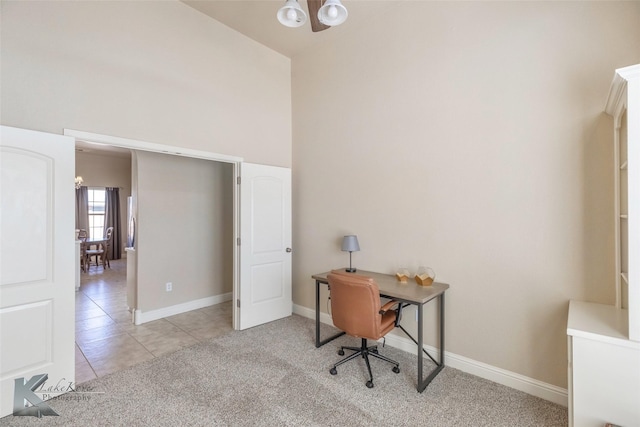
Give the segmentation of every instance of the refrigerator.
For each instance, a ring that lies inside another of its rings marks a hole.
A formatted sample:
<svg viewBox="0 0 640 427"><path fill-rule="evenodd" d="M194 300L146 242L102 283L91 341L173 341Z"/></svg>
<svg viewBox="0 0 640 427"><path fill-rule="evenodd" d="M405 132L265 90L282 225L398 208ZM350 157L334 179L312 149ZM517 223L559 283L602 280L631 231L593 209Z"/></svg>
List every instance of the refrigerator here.
<svg viewBox="0 0 640 427"><path fill-rule="evenodd" d="M133 201L133 197L129 196L127 199L127 241L126 248L134 248L135 246L136 221Z"/></svg>

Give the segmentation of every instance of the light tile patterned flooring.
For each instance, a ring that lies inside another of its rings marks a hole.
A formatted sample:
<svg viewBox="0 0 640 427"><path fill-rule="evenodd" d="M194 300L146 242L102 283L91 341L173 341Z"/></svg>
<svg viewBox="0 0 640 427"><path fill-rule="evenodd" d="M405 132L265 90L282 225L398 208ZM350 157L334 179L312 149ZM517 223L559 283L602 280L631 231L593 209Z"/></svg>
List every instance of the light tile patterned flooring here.
<svg viewBox="0 0 640 427"><path fill-rule="evenodd" d="M88 272L81 274L81 289L76 294L76 383L82 383L124 369L142 362L226 333L232 330L232 310L231 301L146 323L138 326L133 325L126 303L126 259L111 261L111 268L91 266Z"/></svg>

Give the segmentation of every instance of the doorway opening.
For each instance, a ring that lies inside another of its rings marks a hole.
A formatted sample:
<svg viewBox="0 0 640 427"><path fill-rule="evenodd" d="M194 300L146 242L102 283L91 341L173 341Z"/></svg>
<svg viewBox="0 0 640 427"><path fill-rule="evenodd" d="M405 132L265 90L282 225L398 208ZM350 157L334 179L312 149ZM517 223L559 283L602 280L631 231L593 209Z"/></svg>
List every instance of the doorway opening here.
<svg viewBox="0 0 640 427"><path fill-rule="evenodd" d="M142 254L137 245L125 254L126 258L112 263L112 269L96 270L94 266L88 273L82 275L81 291L77 296L77 313L78 327L76 353L78 381L91 379L91 375L102 376L125 364L138 363L149 358L187 346L235 328L236 320L232 302L236 279L236 248L235 244L236 226L236 178L239 159L225 159L221 161L214 155L196 152L190 153L170 151L171 147L162 146L162 150L152 144L96 135L74 135L75 131L64 130L66 135L75 136L78 148L87 151L119 151L129 153L130 185L124 196L149 199L144 193L155 191L147 186L139 186L137 181L140 177L136 165L138 160L145 166L144 177L148 184L149 169L158 171L154 184L163 174L170 175L167 164L182 168L186 163L221 165L223 170L225 191L230 195L227 206L231 208L228 217L225 237L227 257L226 263L230 266L227 284L229 292L218 296L213 306L211 298L196 298L196 304L192 303L194 296L185 296L191 303L174 305L168 310L140 310L139 292L144 292L130 276L140 273L138 264L132 269L126 266ZM170 197L168 201L147 203L146 208L155 203L156 215L145 217L144 225L149 226L162 211L177 210L175 197ZM161 294L159 298L175 294L186 283L178 281L164 283L164 278L161 285L167 287L166 294ZM166 192L193 192L193 186L185 186L184 191L174 188L165 188ZM171 179L165 186L174 187L176 180ZM184 224L175 223L172 229L184 228ZM179 245L175 250L176 258L182 250ZM184 262L179 262L175 267L180 269ZM125 359L119 358L117 354L126 354ZM176 240L172 238L159 238L169 241ZM203 201L204 205L217 203ZM150 240L149 233L145 239L146 243ZM210 218L211 214L204 214L204 218ZM158 259L162 265L168 262ZM152 213L149 209L142 214ZM83 177L85 183L92 183ZM210 246L210 241L203 244Z"/></svg>

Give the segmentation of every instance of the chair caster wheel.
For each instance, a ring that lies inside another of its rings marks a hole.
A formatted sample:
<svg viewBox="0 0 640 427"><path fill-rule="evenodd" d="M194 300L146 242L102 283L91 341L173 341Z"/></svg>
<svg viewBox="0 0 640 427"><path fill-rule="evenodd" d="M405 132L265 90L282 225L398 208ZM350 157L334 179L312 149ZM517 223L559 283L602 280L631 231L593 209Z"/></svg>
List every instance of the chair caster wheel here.
<svg viewBox="0 0 640 427"><path fill-rule="evenodd" d="M400 370L398 366L394 366L392 370L393 372L397 374L398 372L399 374Z"/></svg>
<svg viewBox="0 0 640 427"><path fill-rule="evenodd" d="M367 381L366 386L369 388L373 388L374 386L373 382L371 381Z"/></svg>
<svg viewBox="0 0 640 427"><path fill-rule="evenodd" d="M345 353L343 349L341 349L338 351L338 355L343 356Z"/></svg>
<svg viewBox="0 0 640 427"><path fill-rule="evenodd" d="M335 367L333 368L331 368L330 371L329 371L331 375L337 375L337 371Z"/></svg>

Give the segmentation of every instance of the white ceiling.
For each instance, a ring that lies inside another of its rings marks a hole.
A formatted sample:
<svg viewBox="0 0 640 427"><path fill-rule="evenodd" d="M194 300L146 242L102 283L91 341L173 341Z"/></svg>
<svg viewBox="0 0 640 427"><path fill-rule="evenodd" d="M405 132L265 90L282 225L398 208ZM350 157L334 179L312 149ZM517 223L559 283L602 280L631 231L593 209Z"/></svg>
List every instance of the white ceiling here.
<svg viewBox="0 0 640 427"><path fill-rule="evenodd" d="M303 51L310 49L319 44L338 39L370 21L372 16L382 13L393 5L394 1L352 0L342 0L342 4L348 9L348 18L346 22L338 26L316 33L312 32L309 20L301 27L297 28L284 27L276 18L277 11L285 4L285 0L181 0L186 4L260 43L291 58ZM302 8L308 14L308 8L305 0L298 0Z"/></svg>

